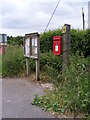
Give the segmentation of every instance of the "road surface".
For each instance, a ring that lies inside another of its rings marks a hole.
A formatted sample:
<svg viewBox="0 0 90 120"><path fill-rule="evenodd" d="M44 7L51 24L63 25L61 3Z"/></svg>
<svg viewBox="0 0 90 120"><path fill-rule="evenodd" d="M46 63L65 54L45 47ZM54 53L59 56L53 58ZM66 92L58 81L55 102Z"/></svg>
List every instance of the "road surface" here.
<svg viewBox="0 0 90 120"><path fill-rule="evenodd" d="M43 89L41 86L36 83L27 81L28 80L23 79L19 79L13 78L14 79L8 78L2 80L2 117L7 118L53 118L52 114L48 112L43 111L42 109L36 106L31 105L32 102L34 98L34 95L37 94L41 96L44 94Z"/></svg>

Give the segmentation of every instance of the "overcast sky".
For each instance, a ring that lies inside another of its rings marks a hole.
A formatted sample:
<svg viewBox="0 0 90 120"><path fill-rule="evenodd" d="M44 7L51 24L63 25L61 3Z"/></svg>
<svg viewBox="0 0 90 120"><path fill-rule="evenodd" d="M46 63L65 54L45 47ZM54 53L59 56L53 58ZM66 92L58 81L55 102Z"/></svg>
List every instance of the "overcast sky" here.
<svg viewBox="0 0 90 120"><path fill-rule="evenodd" d="M0 0L0 33L5 33L10 36L11 35L15 36L19 35L23 35L27 33L34 32L38 31L40 33L44 31L47 24L50 18L52 13L55 8L58 1L59 0ZM61 0L59 5L49 26L48 29L49 30L51 29L62 28L62 27L65 23L70 24L71 24L71 27L77 29L82 29L82 10L81 8L83 7L85 14L85 26L87 29L88 25L88 4L89 0L75 0L75 3L74 0Z"/></svg>

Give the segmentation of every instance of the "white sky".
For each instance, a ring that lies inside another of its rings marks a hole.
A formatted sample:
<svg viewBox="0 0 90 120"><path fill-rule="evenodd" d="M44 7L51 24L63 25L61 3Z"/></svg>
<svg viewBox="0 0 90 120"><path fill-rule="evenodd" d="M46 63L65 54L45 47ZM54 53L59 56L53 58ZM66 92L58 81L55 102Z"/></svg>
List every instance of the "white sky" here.
<svg viewBox="0 0 90 120"><path fill-rule="evenodd" d="M5 33L10 36L11 35L15 36L22 35L23 35L30 32L36 32L36 31L40 33L44 31L47 24L50 18L52 13L55 8L58 1L59 0L0 0L0 33ZM87 29L88 25L88 4L89 0L76 0L73 2L74 0L61 0L61 1L50 24L48 28L48 30L50 29L61 28L65 23L70 24L72 28L81 29L82 29L82 8L81 10L82 6L84 8L85 16L85 26Z"/></svg>

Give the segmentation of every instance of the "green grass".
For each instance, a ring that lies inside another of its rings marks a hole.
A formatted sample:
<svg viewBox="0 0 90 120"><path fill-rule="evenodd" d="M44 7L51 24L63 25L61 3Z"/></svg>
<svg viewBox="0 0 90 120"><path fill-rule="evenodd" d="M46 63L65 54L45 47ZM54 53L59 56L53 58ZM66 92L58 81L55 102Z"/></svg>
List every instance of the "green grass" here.
<svg viewBox="0 0 90 120"><path fill-rule="evenodd" d="M55 87L53 91L48 91L48 93L44 96L40 98L36 94L32 104L35 105L39 106L46 111L50 111L59 112L59 114L64 113L62 114L73 113L74 115L74 116L79 114L80 113L87 115L88 113L88 106L90 101L88 101L88 97L89 93L88 88L88 58L84 58L84 56L79 56L78 52L75 57L75 55L71 55L70 59L70 63L68 67L67 68L65 76L63 77L61 73L57 73L56 75L57 75L54 83ZM52 75L54 74L53 72Z"/></svg>
<svg viewBox="0 0 90 120"><path fill-rule="evenodd" d="M3 77L7 76L11 77L15 76L19 76L25 69L25 65L24 61L25 63L23 52L23 47L13 46L8 46L7 49L7 53L6 54L2 56L2 75Z"/></svg>

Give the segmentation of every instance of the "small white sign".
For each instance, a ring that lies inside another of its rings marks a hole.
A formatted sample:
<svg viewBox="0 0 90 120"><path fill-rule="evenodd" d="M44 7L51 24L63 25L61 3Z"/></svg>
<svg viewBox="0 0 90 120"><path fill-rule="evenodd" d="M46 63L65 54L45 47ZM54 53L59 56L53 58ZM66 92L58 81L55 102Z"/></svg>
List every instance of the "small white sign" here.
<svg viewBox="0 0 90 120"><path fill-rule="evenodd" d="M36 39L32 38L32 46L35 46L35 40Z"/></svg>
<svg viewBox="0 0 90 120"><path fill-rule="evenodd" d="M32 46L37 46L37 38L32 38Z"/></svg>
<svg viewBox="0 0 90 120"><path fill-rule="evenodd" d="M35 54L37 54L37 48L35 48Z"/></svg>
<svg viewBox="0 0 90 120"><path fill-rule="evenodd" d="M35 46L37 46L37 38L35 38Z"/></svg>
<svg viewBox="0 0 90 120"><path fill-rule="evenodd" d="M25 41L26 54L27 57L29 57L30 53L30 38L27 38Z"/></svg>
<svg viewBox="0 0 90 120"><path fill-rule="evenodd" d="M28 37L26 40L26 46L30 46L30 39Z"/></svg>
<svg viewBox="0 0 90 120"><path fill-rule="evenodd" d="M55 46L55 51L58 52L58 45Z"/></svg>
<svg viewBox="0 0 90 120"><path fill-rule="evenodd" d="M26 46L26 56L29 56L30 50L29 46Z"/></svg>

